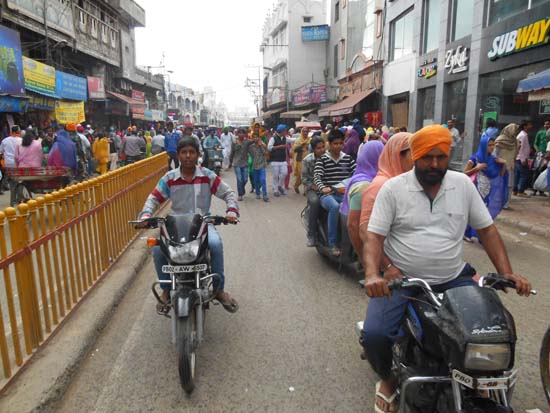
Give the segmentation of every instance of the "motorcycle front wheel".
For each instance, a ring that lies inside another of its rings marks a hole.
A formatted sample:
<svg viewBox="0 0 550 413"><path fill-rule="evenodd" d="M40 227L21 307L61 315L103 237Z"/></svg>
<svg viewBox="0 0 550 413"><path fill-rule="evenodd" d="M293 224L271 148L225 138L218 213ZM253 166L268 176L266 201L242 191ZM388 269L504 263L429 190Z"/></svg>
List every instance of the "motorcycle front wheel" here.
<svg viewBox="0 0 550 413"><path fill-rule="evenodd" d="M549 405L550 405L550 326L546 332L544 336L541 348L540 355L540 372L542 381L543 389Z"/></svg>
<svg viewBox="0 0 550 413"><path fill-rule="evenodd" d="M193 392L195 385L196 359L194 339L196 334L195 317L195 313L194 311L187 317L178 318L176 325L176 339L178 355L178 368L180 380L180 384L187 394L191 394Z"/></svg>

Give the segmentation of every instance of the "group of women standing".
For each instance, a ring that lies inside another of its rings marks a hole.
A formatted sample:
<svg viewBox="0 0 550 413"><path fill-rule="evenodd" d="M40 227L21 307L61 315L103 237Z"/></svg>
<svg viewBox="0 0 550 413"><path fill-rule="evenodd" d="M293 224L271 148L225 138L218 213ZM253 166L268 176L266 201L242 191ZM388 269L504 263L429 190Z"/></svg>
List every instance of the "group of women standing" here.
<svg viewBox="0 0 550 413"><path fill-rule="evenodd" d="M414 165L411 157L409 143L410 133L401 132L392 136L385 145L379 140L366 142L358 154L356 171L347 186L344 200L341 206L341 212L347 216L347 228L350 239L361 260L363 248L366 240L367 227L378 193L386 181L412 169ZM509 195L508 181L509 177L509 166L506 158L509 150L514 154L516 149L515 137L519 128L518 125L512 124L503 129L502 134L495 138L484 134L481 138L477 152L471 157L466 166L464 172L471 177L491 215L494 219L507 203ZM465 240L469 241L477 235L473 229L468 228L465 234Z"/></svg>

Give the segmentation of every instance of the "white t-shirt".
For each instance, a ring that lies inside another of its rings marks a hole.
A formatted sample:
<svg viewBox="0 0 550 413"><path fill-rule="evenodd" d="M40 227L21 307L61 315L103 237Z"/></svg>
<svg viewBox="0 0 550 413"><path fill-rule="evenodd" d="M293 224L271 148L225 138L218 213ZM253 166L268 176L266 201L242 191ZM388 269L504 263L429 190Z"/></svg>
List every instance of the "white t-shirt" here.
<svg viewBox="0 0 550 413"><path fill-rule="evenodd" d="M421 278L432 284L441 284L452 280L460 274L465 264L463 257L463 237L467 224L478 230L490 226L493 221L475 186L465 174L448 170L438 194L432 203L423 189L412 170L386 182L377 196L368 226L369 231L386 237L384 247L385 252L395 266L407 276Z"/></svg>
<svg viewBox="0 0 550 413"><path fill-rule="evenodd" d="M546 149L547 152L550 152L550 143L549 141Z"/></svg>
<svg viewBox="0 0 550 413"><path fill-rule="evenodd" d="M461 138L460 133L457 129L453 127L453 128L450 129L451 137L452 135L452 140L451 147L455 147L459 142Z"/></svg>
<svg viewBox="0 0 550 413"><path fill-rule="evenodd" d="M16 167L15 158L16 147L22 142L22 138L14 136L9 136L4 138L0 144L0 154L3 154L6 167L11 168Z"/></svg>

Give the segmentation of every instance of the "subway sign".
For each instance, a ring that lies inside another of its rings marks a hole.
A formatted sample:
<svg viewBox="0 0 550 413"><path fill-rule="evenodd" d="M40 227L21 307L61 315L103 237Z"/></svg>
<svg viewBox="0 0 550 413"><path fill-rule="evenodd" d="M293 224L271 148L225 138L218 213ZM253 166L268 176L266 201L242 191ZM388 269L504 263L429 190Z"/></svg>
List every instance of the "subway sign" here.
<svg viewBox="0 0 550 413"><path fill-rule="evenodd" d="M492 60L532 48L547 45L550 39L550 18L546 18L535 22L495 37L492 44L492 48L488 53L488 58Z"/></svg>

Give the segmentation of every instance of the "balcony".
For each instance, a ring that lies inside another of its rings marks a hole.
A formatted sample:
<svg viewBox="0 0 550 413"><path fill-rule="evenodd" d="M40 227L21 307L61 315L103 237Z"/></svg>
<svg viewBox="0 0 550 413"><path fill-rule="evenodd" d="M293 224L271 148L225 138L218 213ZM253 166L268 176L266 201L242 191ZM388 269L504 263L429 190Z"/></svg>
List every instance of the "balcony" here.
<svg viewBox="0 0 550 413"><path fill-rule="evenodd" d="M111 4L119 11L123 19L130 21L134 27L145 27L146 21L145 10L140 6L133 0L113 0Z"/></svg>

